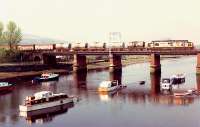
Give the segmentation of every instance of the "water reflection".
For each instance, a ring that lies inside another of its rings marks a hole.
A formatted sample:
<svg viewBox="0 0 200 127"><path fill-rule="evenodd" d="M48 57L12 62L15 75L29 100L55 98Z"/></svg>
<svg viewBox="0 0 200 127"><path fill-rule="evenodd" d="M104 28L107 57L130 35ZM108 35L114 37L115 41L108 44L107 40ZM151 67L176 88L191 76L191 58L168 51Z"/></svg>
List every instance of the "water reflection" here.
<svg viewBox="0 0 200 127"><path fill-rule="evenodd" d="M129 126L146 126L153 127L162 125L161 123L173 124L173 122L167 123L171 119L175 119L179 121L174 123L181 123L185 124L189 121L191 125L199 116L198 108L200 104L199 100L199 96L174 97L172 93L163 94L160 90L160 83L161 75L150 75L147 69L140 66L132 65L130 67L124 68L123 73L119 71L109 72L108 70L88 72L79 72L68 75L61 76L58 82L49 82L34 84L29 83L31 82L18 82L15 90L11 93L0 95L0 126L15 126L19 127L24 126L28 126L26 122L35 123L47 123L43 126L62 126L66 125L80 127L84 125L89 125L93 126L97 125L102 126L118 126L122 125L124 120ZM76 104L76 108L68 112L68 108L61 108L58 110L46 112L42 114L32 114L26 117L19 117L18 108L19 104L22 104L26 96L42 90L53 90L55 93L64 92L70 95L76 95L80 97L80 103ZM193 76L196 74L192 70L190 58L188 63L183 63L182 67L179 68L179 62L176 66L174 63L170 65L163 63L162 70L162 76L165 77L176 73L176 67L187 72L187 79L185 85L181 85L181 88L177 88L177 90L184 90L196 86L197 90L200 91L200 76ZM98 84L105 80L118 80L122 84L127 85L127 87L123 89L109 93L97 93ZM188 121L182 121L179 111L187 112L188 117ZM153 123L140 122L150 118ZM145 85L141 85L137 82L142 80L146 81ZM156 124L159 118L165 118L160 120L159 119L160 124ZM41 125L34 124L36 127ZM144 66L148 66L148 64L144 64ZM101 118L101 121L96 120ZM184 59L181 61L188 61ZM112 124L116 123L116 125Z"/></svg>
<svg viewBox="0 0 200 127"><path fill-rule="evenodd" d="M159 94L160 92L160 84L161 74L157 73L153 74L150 74L151 84L151 95L154 96Z"/></svg>
<svg viewBox="0 0 200 127"><path fill-rule="evenodd" d="M70 104L61 105L63 106L58 106L46 109L34 111L32 112L20 112L20 116L25 117L28 124L29 122L29 124L36 123L42 123L51 122L55 116L56 117L58 115L62 114L67 112L69 108L71 108L75 105L72 103L68 103Z"/></svg>
<svg viewBox="0 0 200 127"><path fill-rule="evenodd" d="M115 90L116 91L106 92L99 92L99 96L101 101L106 102L110 101L114 96L116 93L117 95L117 91Z"/></svg>
<svg viewBox="0 0 200 127"><path fill-rule="evenodd" d="M197 86L196 84L197 88L197 91L200 92L200 75L196 75L196 82Z"/></svg>
<svg viewBox="0 0 200 127"><path fill-rule="evenodd" d="M118 70L111 71L109 72L110 76L109 74L110 78L111 82L113 80L118 80L118 83L121 84L122 84L122 69L116 69Z"/></svg>
<svg viewBox="0 0 200 127"><path fill-rule="evenodd" d="M73 73L74 84L77 88L86 89L87 89L87 84L86 86L87 82L87 71L78 71Z"/></svg>

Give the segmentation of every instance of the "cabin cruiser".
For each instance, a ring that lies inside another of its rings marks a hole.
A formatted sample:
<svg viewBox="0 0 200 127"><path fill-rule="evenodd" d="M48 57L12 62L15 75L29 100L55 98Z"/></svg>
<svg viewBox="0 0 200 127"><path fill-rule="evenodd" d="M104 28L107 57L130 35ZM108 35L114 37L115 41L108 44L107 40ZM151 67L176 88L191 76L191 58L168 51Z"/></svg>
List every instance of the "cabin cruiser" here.
<svg viewBox="0 0 200 127"><path fill-rule="evenodd" d="M32 80L35 81L39 81L37 82L46 81L58 80L59 76L59 74L49 73L43 73L40 77L36 77Z"/></svg>
<svg viewBox="0 0 200 127"><path fill-rule="evenodd" d="M161 82L161 89L164 90L172 90L173 80L172 78L163 78Z"/></svg>
<svg viewBox="0 0 200 127"><path fill-rule="evenodd" d="M32 96L27 96L25 100L25 104L21 105L19 105L19 110L23 112L26 112L39 110L53 107L63 105L69 103L73 103L79 100L78 99L77 97L70 97L66 94L64 93L54 94L53 92L49 91L41 91L36 93Z"/></svg>
<svg viewBox="0 0 200 127"><path fill-rule="evenodd" d="M14 86L14 85L7 82L0 82L0 92L10 91L13 90Z"/></svg>
<svg viewBox="0 0 200 127"><path fill-rule="evenodd" d="M178 84L186 82L185 81L185 74L175 74L177 75L172 75L172 77L171 77L173 80L173 84Z"/></svg>
<svg viewBox="0 0 200 127"><path fill-rule="evenodd" d="M104 81L100 83L98 90L100 92L107 92L116 90L122 87L123 86L119 84L117 80L112 80L114 81Z"/></svg>

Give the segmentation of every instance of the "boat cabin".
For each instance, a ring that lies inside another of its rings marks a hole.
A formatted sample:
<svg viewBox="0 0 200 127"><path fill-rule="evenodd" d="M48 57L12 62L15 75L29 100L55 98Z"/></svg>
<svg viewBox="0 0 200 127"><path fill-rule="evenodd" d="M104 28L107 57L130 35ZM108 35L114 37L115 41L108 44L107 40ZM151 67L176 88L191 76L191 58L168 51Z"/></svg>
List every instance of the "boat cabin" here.
<svg viewBox="0 0 200 127"><path fill-rule="evenodd" d="M163 78L161 84L161 89L164 90L171 90L172 89L173 79L169 78Z"/></svg>
<svg viewBox="0 0 200 127"><path fill-rule="evenodd" d="M48 98L53 96L53 92L49 91L41 91L43 92L38 92L34 94L35 99L38 100L36 99Z"/></svg>
<svg viewBox="0 0 200 127"><path fill-rule="evenodd" d="M109 88L113 87L118 86L118 81L116 80L112 80L114 81L105 81L101 82L99 87L102 88Z"/></svg>
<svg viewBox="0 0 200 127"><path fill-rule="evenodd" d="M40 76L43 78L47 78L52 74L50 73L44 73Z"/></svg>

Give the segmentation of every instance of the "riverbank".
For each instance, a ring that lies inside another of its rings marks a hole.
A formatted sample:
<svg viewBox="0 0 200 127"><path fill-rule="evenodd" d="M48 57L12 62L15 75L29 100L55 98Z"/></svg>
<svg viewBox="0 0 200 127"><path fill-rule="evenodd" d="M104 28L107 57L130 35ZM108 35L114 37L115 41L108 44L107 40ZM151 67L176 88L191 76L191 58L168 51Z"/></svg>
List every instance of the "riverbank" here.
<svg viewBox="0 0 200 127"><path fill-rule="evenodd" d="M38 76L42 74L40 73L46 72L57 73L62 75L67 74L73 73L71 69L66 69L66 68L64 69L45 69L41 71L34 71L18 72L0 72L0 81L15 81L27 79L28 80L32 79L34 76ZM132 64L136 64L140 63L149 62L149 57L147 56L130 56L122 59L122 64L123 66L127 66ZM110 63L108 62L100 62L96 63L88 64L87 68L89 72L90 71L99 70L108 69Z"/></svg>

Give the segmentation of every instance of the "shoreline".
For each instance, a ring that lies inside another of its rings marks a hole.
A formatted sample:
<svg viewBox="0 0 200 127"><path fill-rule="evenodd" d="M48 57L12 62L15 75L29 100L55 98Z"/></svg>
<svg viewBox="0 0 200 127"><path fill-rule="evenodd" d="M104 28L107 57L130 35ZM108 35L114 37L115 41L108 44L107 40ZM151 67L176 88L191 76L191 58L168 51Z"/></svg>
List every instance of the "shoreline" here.
<svg viewBox="0 0 200 127"><path fill-rule="evenodd" d="M35 71L19 72L0 72L0 81L8 81L6 82L15 81L26 80L30 80L35 76L39 76L42 74L40 73L46 72L57 73L61 75L64 75L73 73L73 71L68 69L52 69L54 68L40 71ZM134 58L130 58L122 59L122 67L128 66L130 65L144 63L149 62L149 58L147 57L132 57ZM109 69L109 62L98 62L96 63L88 64L87 66L87 70L88 72L93 71L100 71ZM172 59L170 58L161 58L164 59Z"/></svg>

